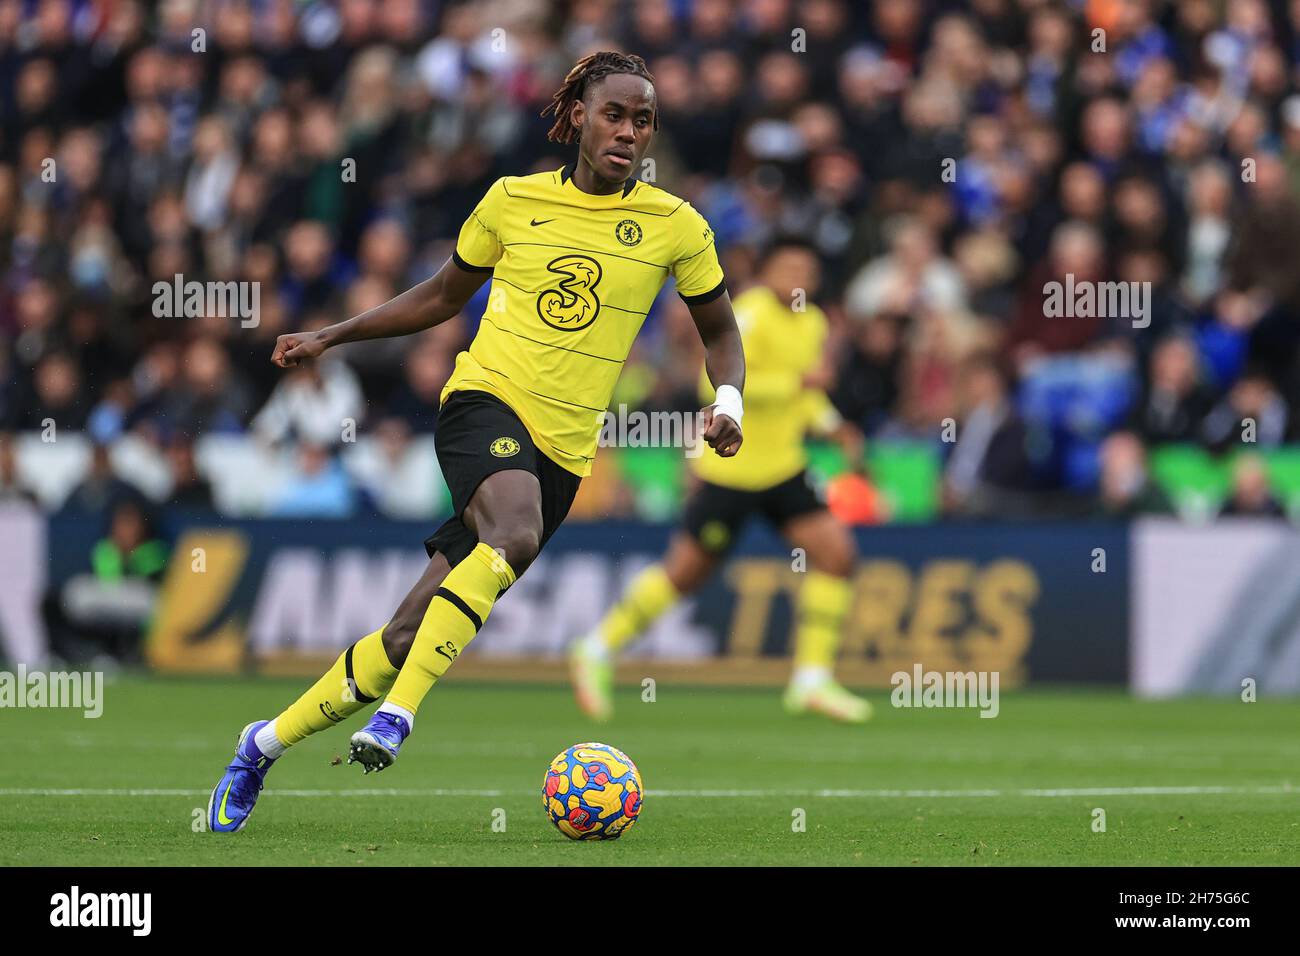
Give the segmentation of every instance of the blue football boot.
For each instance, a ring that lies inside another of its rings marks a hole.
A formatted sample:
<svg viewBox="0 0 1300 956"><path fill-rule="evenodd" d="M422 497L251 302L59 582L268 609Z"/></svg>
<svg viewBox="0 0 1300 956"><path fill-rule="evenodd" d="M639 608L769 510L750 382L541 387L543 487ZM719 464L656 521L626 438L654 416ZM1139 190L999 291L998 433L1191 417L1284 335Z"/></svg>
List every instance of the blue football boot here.
<svg viewBox="0 0 1300 956"><path fill-rule="evenodd" d="M410 729L404 717L377 710L363 728L351 736L348 763L356 762L362 764L364 773L377 772L389 767L397 758L401 745L410 733Z"/></svg>
<svg viewBox="0 0 1300 956"><path fill-rule="evenodd" d="M248 724L239 735L234 759L227 767L225 773L212 792L208 806L208 826L212 832L236 833L244 827L255 806L264 784L264 778L274 759L266 757L257 746L253 737L269 721L259 720Z"/></svg>

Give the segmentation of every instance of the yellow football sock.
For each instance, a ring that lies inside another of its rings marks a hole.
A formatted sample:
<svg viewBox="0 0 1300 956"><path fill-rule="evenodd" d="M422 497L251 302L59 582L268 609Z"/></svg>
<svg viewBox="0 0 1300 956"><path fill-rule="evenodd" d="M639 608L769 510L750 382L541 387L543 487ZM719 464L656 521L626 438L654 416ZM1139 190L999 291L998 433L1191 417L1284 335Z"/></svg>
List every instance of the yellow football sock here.
<svg viewBox="0 0 1300 956"><path fill-rule="evenodd" d="M449 572L426 611L405 662L385 701L414 714L427 693L474 637L486 619L499 594L514 582L515 574L507 562L485 543L480 542L470 554Z"/></svg>
<svg viewBox="0 0 1300 956"><path fill-rule="evenodd" d="M383 645L381 628L358 641L344 652L333 665L313 686L275 719L275 734L285 746L294 744L307 736L336 724L379 698L391 687L399 669L390 663Z"/></svg>
<svg viewBox="0 0 1300 956"><path fill-rule="evenodd" d="M679 600L680 595L669 579L662 564L656 563L644 569L631 581L621 598L600 621L595 630L601 644L609 651L617 651L647 628L650 624Z"/></svg>
<svg viewBox="0 0 1300 956"><path fill-rule="evenodd" d="M852 591L848 580L810 569L796 597L796 638L794 660L796 668L816 668L828 671L833 667L844 623L852 601Z"/></svg>

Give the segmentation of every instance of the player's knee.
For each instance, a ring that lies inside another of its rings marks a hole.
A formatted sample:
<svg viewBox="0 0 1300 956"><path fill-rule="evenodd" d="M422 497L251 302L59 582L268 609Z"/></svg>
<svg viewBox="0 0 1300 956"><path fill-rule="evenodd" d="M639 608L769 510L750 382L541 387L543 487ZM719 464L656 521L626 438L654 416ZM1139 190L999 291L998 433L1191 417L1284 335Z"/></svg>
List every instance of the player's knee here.
<svg viewBox="0 0 1300 956"><path fill-rule="evenodd" d="M856 558L856 551L852 541L847 534L842 537L833 537L826 539L816 553L811 556L813 565L817 570L836 577L846 578L851 574Z"/></svg>
<svg viewBox="0 0 1300 956"><path fill-rule="evenodd" d="M518 578L536 557L540 549L541 529L529 522L522 520L516 523L504 523L487 528L480 528L480 539L502 555Z"/></svg>
<svg viewBox="0 0 1300 956"><path fill-rule="evenodd" d="M846 578L851 574L854 561L854 551L850 548L835 549L829 554L825 566L822 570L829 574L837 577Z"/></svg>
<svg viewBox="0 0 1300 956"><path fill-rule="evenodd" d="M682 560L669 560L664 567L666 577L679 596L692 595L702 587L712 573L716 559L704 552L703 554Z"/></svg>
<svg viewBox="0 0 1300 956"><path fill-rule="evenodd" d="M667 568L666 576L674 591L680 596L689 596L699 589L702 583L699 575L688 570L676 568Z"/></svg>
<svg viewBox="0 0 1300 956"><path fill-rule="evenodd" d="M850 557L846 556L836 556L836 558L826 563L820 570L829 575L838 578L847 579L851 574L853 563Z"/></svg>

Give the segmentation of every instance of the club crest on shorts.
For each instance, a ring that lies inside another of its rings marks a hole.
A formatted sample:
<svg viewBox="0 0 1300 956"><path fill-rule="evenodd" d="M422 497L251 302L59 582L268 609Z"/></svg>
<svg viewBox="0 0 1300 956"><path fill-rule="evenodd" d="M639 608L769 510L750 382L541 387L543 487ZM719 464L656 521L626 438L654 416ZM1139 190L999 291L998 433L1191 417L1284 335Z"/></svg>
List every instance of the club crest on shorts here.
<svg viewBox="0 0 1300 956"><path fill-rule="evenodd" d="M491 454L497 457L510 457L518 453L520 449L520 445L518 441L511 437L504 436L498 438L491 443L490 448Z"/></svg>
<svg viewBox="0 0 1300 956"><path fill-rule="evenodd" d="M635 246L642 240L643 234L640 224L630 219L626 219L619 222L614 230L617 238L624 246Z"/></svg>
<svg viewBox="0 0 1300 956"><path fill-rule="evenodd" d="M726 547L730 537L730 531L725 523L717 520L710 520L700 529L699 540L705 549L711 551L718 551Z"/></svg>

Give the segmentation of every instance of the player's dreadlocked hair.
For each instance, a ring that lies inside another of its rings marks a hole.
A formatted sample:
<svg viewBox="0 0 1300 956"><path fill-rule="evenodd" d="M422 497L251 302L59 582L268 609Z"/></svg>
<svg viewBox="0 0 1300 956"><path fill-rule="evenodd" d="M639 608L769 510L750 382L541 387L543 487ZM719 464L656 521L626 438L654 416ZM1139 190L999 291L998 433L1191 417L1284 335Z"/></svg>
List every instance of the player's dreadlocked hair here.
<svg viewBox="0 0 1300 956"><path fill-rule="evenodd" d="M572 106L584 97L590 83L613 74L630 74L642 77L653 83L653 77L649 72L643 59L639 56L609 51L600 51L586 56L579 60L568 73L562 86L553 94L551 102L542 112L542 117L550 113L556 117L555 122L548 134L548 140L565 144L572 144L578 140L579 132L571 122ZM657 111L654 118L654 130L658 129Z"/></svg>

